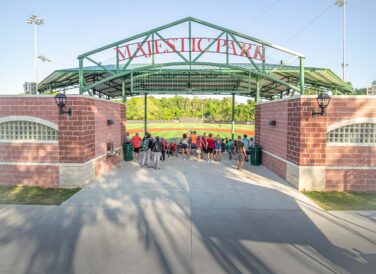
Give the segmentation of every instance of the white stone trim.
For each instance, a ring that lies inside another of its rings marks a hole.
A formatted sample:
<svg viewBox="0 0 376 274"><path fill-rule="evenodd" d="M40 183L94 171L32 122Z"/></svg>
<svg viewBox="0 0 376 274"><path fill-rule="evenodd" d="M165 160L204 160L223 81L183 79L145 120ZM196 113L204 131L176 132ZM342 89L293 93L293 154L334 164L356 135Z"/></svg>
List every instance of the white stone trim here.
<svg viewBox="0 0 376 274"><path fill-rule="evenodd" d="M58 125L54 123L44 119L32 116L20 115L13 115L9 116L6 116L0 117L0 124L2 123L9 122L20 121L24 121L36 123L44 125L58 131Z"/></svg>
<svg viewBox="0 0 376 274"><path fill-rule="evenodd" d="M0 140L0 143L5 144L5 143L12 144L58 144L58 140Z"/></svg>
<svg viewBox="0 0 376 274"><path fill-rule="evenodd" d="M20 95L0 95L0 99L3 98L26 98L30 97L35 98L53 98L56 96L54 95L47 94L41 95L43 94L34 95L26 94L22 94ZM86 95L70 94L71 95L67 95L68 99L68 102L70 97L80 97L85 98L102 101L109 102L117 104L123 104L122 102L118 102L106 99L94 97Z"/></svg>
<svg viewBox="0 0 376 274"><path fill-rule="evenodd" d="M369 143L327 143L327 146L331 146L335 147L342 146L349 147L347 146L362 147L368 146L372 147L376 146L376 144L372 143L373 144Z"/></svg>
<svg viewBox="0 0 376 274"><path fill-rule="evenodd" d="M328 126L327 128L327 132L329 132L338 128L340 128L346 126L355 124L370 123L376 123L376 118L372 118L374 117L370 118L358 118L347 120L342 121Z"/></svg>
<svg viewBox="0 0 376 274"><path fill-rule="evenodd" d="M278 102L291 100L294 99L301 98L301 96L299 95L295 95L290 97L280 99L276 99L268 101L260 102L259 102L254 105L260 105L274 103Z"/></svg>
<svg viewBox="0 0 376 274"><path fill-rule="evenodd" d="M288 161L288 160L282 158L272 153L262 149L262 152L265 153L286 163L290 163L293 164L293 163Z"/></svg>

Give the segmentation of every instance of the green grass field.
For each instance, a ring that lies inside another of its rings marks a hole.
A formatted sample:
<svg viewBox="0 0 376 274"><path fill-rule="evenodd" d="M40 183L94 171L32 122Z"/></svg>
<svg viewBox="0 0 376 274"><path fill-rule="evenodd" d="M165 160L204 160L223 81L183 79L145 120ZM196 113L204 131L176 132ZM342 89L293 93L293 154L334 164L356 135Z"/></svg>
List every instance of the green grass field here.
<svg viewBox="0 0 376 274"><path fill-rule="evenodd" d="M176 129L183 128L210 128L217 129L215 128L231 129L231 124L206 123L155 123L151 124L148 124L148 128L178 128ZM127 129L143 129L144 125L143 123L132 124L130 123L126 125ZM255 129L253 125L236 125L235 123L235 129L240 129L251 130Z"/></svg>
<svg viewBox="0 0 376 274"><path fill-rule="evenodd" d="M345 192L317 192L314 191L310 192L302 192L314 201L324 209L327 210L376 210L376 193L374 192L369 193Z"/></svg>
<svg viewBox="0 0 376 274"><path fill-rule="evenodd" d="M7 204L30 205L59 205L80 190L80 188L65 189L59 188L58 189L52 188L31 187L13 186L0 186L0 204Z"/></svg>
<svg viewBox="0 0 376 274"><path fill-rule="evenodd" d="M197 134L202 135L205 131L207 135L212 132L215 136L218 134L223 138L227 137L230 138L231 136L231 124L205 123L155 123L153 124L148 124L147 129L151 132L153 136L158 136L163 137L167 139L173 139L180 138L182 134L187 132L187 130L196 130ZM253 136L254 129L254 125L235 125L235 135L242 135L246 132L249 136ZM141 134L144 130L144 125L140 123L140 124L126 124L127 131L131 131L130 132L132 136L138 130Z"/></svg>

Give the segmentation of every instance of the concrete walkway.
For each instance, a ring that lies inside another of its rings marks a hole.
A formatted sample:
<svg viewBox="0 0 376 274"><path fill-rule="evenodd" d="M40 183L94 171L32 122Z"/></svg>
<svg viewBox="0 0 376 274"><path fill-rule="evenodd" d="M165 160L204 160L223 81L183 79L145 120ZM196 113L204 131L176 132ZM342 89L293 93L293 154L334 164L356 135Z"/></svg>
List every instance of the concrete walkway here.
<svg viewBox="0 0 376 274"><path fill-rule="evenodd" d="M0 273L205 273L374 273L376 266L376 224L373 219L354 214L350 218L323 211L304 196L271 173L261 167L239 172L228 163L199 163L193 160L169 158L159 171L140 167L135 163L123 162L121 166L104 177L99 178L60 206L0 206Z"/></svg>

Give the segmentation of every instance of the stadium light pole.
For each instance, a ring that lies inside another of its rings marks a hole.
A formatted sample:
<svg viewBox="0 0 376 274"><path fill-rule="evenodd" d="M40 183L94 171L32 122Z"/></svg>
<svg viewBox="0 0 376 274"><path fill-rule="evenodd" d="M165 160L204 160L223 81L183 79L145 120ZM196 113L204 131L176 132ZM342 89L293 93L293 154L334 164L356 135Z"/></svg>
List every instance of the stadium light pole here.
<svg viewBox="0 0 376 274"><path fill-rule="evenodd" d="M346 81L346 68L348 65L346 62L346 10L347 0L336 0L335 5L336 5L341 8L343 8L343 60L342 64L343 72L343 81L347 82Z"/></svg>
<svg viewBox="0 0 376 274"><path fill-rule="evenodd" d="M51 60L47 57L43 55L39 55L38 58L42 63L42 79L44 76L44 63L47 62L51 62Z"/></svg>
<svg viewBox="0 0 376 274"><path fill-rule="evenodd" d="M38 63L37 38L37 26L44 24L44 20L41 18L35 15L33 15L27 20L27 24L35 25L34 26L34 59L35 57L34 63L35 61L34 67L35 65L34 70L36 86L36 90L38 93Z"/></svg>

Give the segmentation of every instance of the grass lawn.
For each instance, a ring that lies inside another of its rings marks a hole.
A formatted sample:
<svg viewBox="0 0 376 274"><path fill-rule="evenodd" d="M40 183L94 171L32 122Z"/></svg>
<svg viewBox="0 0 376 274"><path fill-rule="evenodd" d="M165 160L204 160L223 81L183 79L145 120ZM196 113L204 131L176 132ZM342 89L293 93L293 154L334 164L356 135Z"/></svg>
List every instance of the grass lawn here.
<svg viewBox="0 0 376 274"><path fill-rule="evenodd" d="M302 192L307 196L314 201L325 210L376 210L376 192L367 193L353 192L319 192L314 191L310 192Z"/></svg>
<svg viewBox="0 0 376 274"><path fill-rule="evenodd" d="M43 188L39 187L33 187L11 186L0 186L0 204L7 204L30 205L59 205L81 189L80 188L64 189Z"/></svg>
<svg viewBox="0 0 376 274"><path fill-rule="evenodd" d="M150 128L189 128L193 129L198 128L218 128L231 129L231 124L227 124L207 123L156 123L152 124L148 123L147 127ZM126 124L126 128L129 129L142 129L144 126L143 122L139 124ZM235 129L247 129L252 130L254 129L254 125L236 125L235 123Z"/></svg>
<svg viewBox="0 0 376 274"><path fill-rule="evenodd" d="M152 132L152 136L158 136L163 137L167 139L174 139L181 138L182 134L186 132L187 129L196 130L198 135L202 135L203 131L207 134L212 133L216 136L218 134L223 138L227 137L230 138L232 133L228 132L220 132L224 129L231 130L231 124L221 124L199 123L196 124L192 123L156 123L154 124L148 124L148 129L154 129ZM235 125L235 135L244 135L236 130L246 130L250 132L254 132L254 125ZM133 130L137 129L141 133L143 132L144 124L127 124L126 126L127 130ZM253 135L249 134L250 138ZM204 130L197 130L199 129L206 129Z"/></svg>

